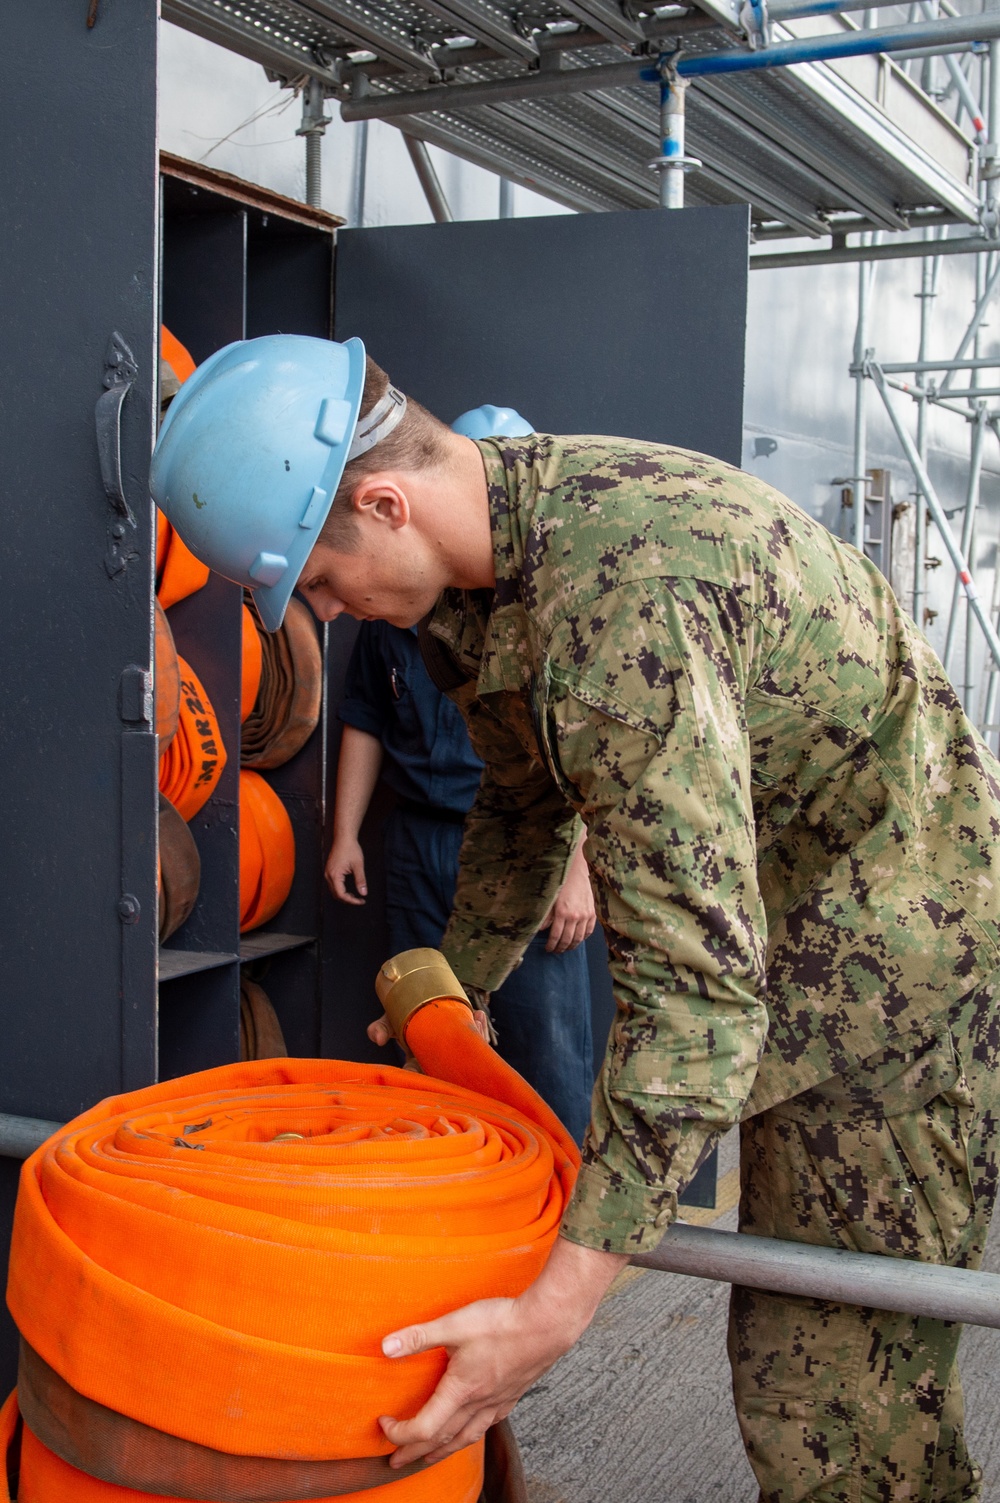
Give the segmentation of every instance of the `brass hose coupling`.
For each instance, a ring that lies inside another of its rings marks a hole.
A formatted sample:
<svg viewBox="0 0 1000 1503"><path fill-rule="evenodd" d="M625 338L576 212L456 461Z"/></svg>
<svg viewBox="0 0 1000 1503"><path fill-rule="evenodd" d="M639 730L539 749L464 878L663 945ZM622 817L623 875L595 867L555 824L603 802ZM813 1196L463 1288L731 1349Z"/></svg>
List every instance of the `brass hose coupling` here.
<svg viewBox="0 0 1000 1503"><path fill-rule="evenodd" d="M432 1001L446 999L459 1001L471 1009L472 1004L442 953L433 948L417 948L402 952L385 962L378 972L375 984L377 995L397 1040L402 1044L408 1019L419 1009Z"/></svg>

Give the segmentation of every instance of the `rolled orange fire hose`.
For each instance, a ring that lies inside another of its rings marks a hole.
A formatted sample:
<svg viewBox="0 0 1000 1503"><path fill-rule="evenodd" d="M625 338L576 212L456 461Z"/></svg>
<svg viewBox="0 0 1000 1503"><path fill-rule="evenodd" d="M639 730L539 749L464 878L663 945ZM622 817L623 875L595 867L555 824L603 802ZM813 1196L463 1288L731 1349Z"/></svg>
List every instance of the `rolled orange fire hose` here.
<svg viewBox="0 0 1000 1503"><path fill-rule="evenodd" d="M157 600L155 604L154 661L154 692L156 731L160 755L166 750L177 730L180 702L180 678L179 661L172 633L164 611Z"/></svg>
<svg viewBox="0 0 1000 1503"><path fill-rule="evenodd" d="M447 1361L441 1349L393 1363L380 1354L383 1335L479 1298L517 1295L538 1275L551 1247L580 1161L575 1146L546 1105L480 1038L460 989L438 952L415 950L383 966L378 989L398 1035L439 1080L386 1066L280 1059L229 1066L109 1099L53 1136L24 1166L15 1222L7 1300L22 1335L21 1406L25 1421L18 1503L153 1503L156 1498L202 1498L218 1503L336 1498L368 1503L476 1503L482 1484L482 1441L430 1468L390 1472L379 1414L413 1415L434 1389Z"/></svg>
<svg viewBox="0 0 1000 1503"><path fill-rule="evenodd" d="M199 590L207 583L210 573L208 566L201 563L187 547L163 514L157 509L156 579L158 600L165 610Z"/></svg>
<svg viewBox="0 0 1000 1503"><path fill-rule="evenodd" d="M178 728L159 764L159 788L187 822L193 819L213 793L225 768L227 757L213 706L198 677L184 658L179 658L181 693Z"/></svg>
<svg viewBox="0 0 1000 1503"><path fill-rule="evenodd" d="M241 697L241 723L245 722L253 709L261 685L263 650L260 637L252 615L247 606L243 604L242 609Z"/></svg>
<svg viewBox="0 0 1000 1503"><path fill-rule="evenodd" d="M295 872L295 843L291 821L282 801L262 776L251 771L240 770L240 930L245 932L266 922L276 914L289 896Z"/></svg>

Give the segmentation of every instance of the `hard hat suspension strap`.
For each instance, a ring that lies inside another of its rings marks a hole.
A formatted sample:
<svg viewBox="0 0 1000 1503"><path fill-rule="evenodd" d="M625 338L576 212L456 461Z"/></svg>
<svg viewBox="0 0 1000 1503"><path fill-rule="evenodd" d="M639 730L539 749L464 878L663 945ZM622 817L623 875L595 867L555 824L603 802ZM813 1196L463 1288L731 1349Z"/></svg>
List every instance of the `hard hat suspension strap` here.
<svg viewBox="0 0 1000 1503"><path fill-rule="evenodd" d="M405 395L390 384L385 394L364 417L360 418L346 462L349 463L374 447L394 430L405 415L407 403Z"/></svg>

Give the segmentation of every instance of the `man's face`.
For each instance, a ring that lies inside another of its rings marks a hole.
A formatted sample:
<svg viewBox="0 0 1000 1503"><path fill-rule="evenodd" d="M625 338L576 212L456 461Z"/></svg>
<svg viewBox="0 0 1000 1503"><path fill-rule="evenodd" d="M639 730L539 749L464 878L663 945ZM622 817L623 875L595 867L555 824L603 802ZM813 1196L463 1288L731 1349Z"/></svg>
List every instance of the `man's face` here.
<svg viewBox="0 0 1000 1503"><path fill-rule="evenodd" d="M402 547L400 536L380 527L377 548L371 539L361 537L356 551L343 552L320 542L315 546L296 586L320 621L330 621L345 613L359 620L380 619L401 627L413 626L434 606L441 587L420 564L420 547Z"/></svg>

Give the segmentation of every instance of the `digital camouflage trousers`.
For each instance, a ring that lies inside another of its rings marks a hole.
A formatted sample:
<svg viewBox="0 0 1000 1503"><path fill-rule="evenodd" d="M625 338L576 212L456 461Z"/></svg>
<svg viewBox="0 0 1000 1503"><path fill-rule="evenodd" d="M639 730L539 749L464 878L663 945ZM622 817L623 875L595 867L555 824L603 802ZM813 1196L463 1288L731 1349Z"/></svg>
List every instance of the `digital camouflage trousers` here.
<svg viewBox="0 0 1000 1503"><path fill-rule="evenodd" d="M945 1029L934 1036L908 1036L850 1071L742 1124L740 1229L760 1235L974 1269L982 1257L997 1185L997 1126L1000 1115L1000 981L999 977L955 1006ZM765 1503L954 1503L981 1497L979 1472L968 1456L963 1435L963 1398L956 1360L961 1327L953 1323L734 1287L730 1306L729 1347L736 1405L746 1449Z"/></svg>

